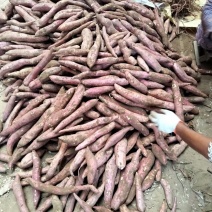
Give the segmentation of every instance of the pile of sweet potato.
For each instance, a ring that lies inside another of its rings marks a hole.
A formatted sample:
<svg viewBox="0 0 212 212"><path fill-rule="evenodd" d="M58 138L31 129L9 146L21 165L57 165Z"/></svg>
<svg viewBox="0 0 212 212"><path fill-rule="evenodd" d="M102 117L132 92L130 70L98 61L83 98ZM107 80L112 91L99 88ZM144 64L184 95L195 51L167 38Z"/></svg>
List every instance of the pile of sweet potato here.
<svg viewBox="0 0 212 212"><path fill-rule="evenodd" d="M6 172L8 168L12 170L17 166L24 171L14 173L15 179L13 185L13 189L20 211L28 211L22 187L30 184L33 188L33 198L36 211L46 211L53 206L54 211L130 211L127 207L135 198L138 211L145 211L143 192L151 187L155 181L160 182L164 189L167 201L162 204L161 211L166 211L167 206L175 212L177 200L172 197L172 192L168 182L162 178L161 167L166 165L168 160L176 161L178 156L183 152L187 145L179 137L162 134L153 124L149 122L148 115L151 110L166 109L174 111L182 120L189 121L199 112L194 103L202 103L207 96L196 87L200 76L198 68L192 58L179 55L172 47L167 35L168 23L162 19L157 9L151 10L130 0L119 1L111 0L63 0L56 3L46 0L11 0L4 10L0 12L0 76L2 83L6 86L4 99L7 103L2 118L3 128L0 134L0 145L6 145L7 153L0 153L0 172ZM55 152L54 157L45 159L47 166L42 166L41 160L47 151ZM43 192L48 193L45 197L41 196Z"/></svg>

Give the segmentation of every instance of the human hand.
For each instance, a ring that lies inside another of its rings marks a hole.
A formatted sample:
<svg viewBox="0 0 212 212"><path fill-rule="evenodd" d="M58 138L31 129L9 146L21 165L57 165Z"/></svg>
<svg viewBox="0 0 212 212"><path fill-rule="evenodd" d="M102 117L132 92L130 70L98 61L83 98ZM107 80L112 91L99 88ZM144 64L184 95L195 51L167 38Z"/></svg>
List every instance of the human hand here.
<svg viewBox="0 0 212 212"><path fill-rule="evenodd" d="M165 133L170 133L174 132L177 125L181 120L179 118L176 114L171 111L163 109L160 109L161 113L158 113L154 111L151 111L150 116L149 114L149 119L157 126L159 130Z"/></svg>

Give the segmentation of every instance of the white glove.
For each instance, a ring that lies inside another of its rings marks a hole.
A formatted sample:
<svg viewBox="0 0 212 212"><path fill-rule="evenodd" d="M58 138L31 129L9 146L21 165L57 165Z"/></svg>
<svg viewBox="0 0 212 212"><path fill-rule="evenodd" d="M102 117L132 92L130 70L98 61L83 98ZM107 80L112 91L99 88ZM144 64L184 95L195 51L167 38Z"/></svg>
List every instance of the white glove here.
<svg viewBox="0 0 212 212"><path fill-rule="evenodd" d="M171 111L163 109L159 110L163 113L159 113L152 111L151 112L149 116L149 119L157 126L159 130L165 133L170 133L174 132L177 125L181 120L179 118L176 114Z"/></svg>

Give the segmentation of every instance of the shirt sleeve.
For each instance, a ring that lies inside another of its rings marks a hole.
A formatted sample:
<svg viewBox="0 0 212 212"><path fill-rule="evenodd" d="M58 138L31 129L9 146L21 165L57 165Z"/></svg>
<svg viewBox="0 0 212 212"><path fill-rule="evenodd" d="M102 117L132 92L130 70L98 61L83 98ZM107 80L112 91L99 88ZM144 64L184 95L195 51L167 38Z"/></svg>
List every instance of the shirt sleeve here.
<svg viewBox="0 0 212 212"><path fill-rule="evenodd" d="M202 14L201 19L203 31L205 37L209 37L209 35L212 31L212 11L211 13L212 9L212 0L207 0L207 1L202 10Z"/></svg>

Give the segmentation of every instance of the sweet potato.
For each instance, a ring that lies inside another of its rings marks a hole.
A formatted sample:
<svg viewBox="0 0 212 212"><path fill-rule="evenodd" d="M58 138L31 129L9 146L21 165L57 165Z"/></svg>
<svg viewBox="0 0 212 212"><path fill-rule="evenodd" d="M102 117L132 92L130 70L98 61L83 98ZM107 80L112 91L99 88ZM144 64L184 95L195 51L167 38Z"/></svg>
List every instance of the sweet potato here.
<svg viewBox="0 0 212 212"><path fill-rule="evenodd" d="M99 102L98 102L96 106L96 109L102 114L106 116L112 116L117 115L117 114L110 109L109 109L105 103ZM127 126L128 124L119 116L118 115L117 121L117 122L123 126Z"/></svg>
<svg viewBox="0 0 212 212"><path fill-rule="evenodd" d="M60 30L63 31L70 31L78 27L87 22L91 20L93 16L93 13L89 13L89 14L82 18L74 21L70 22L63 23L60 27Z"/></svg>
<svg viewBox="0 0 212 212"><path fill-rule="evenodd" d="M23 135L18 144L18 146L19 148L24 146L28 144L30 142L35 138L36 138L41 131L44 125L44 122L47 118L51 112L51 108L50 108L46 110L40 118L29 131L28 131Z"/></svg>
<svg viewBox="0 0 212 212"><path fill-rule="evenodd" d="M155 177L157 173L157 169L155 168L153 168L148 174L145 178L142 183L142 189L141 187L142 191L144 191L148 189L153 185L155 178Z"/></svg>
<svg viewBox="0 0 212 212"><path fill-rule="evenodd" d="M53 75L49 77L51 81L55 83L56 84L61 85L65 85L63 84L68 85L76 85L80 84L80 80L76 79L72 79L71 77L61 76Z"/></svg>
<svg viewBox="0 0 212 212"><path fill-rule="evenodd" d="M60 131L62 133L76 131L88 130L92 128L96 127L100 125L107 124L113 121L118 117L115 116L113 117L101 117L95 120L94 120L82 125L79 125L68 128L65 129Z"/></svg>
<svg viewBox="0 0 212 212"><path fill-rule="evenodd" d="M0 78L1 78L5 75L11 72L13 72L13 71L23 67L24 66L28 65L32 65L36 64L40 61L43 56L44 55L40 55L34 58L26 59L21 59L13 61L3 66L0 70Z"/></svg>
<svg viewBox="0 0 212 212"><path fill-rule="evenodd" d="M97 162L95 157L88 147L86 148L85 157L87 165L87 179L89 184L93 184L94 180L97 170Z"/></svg>
<svg viewBox="0 0 212 212"><path fill-rule="evenodd" d="M43 58L33 69L27 77L25 78L23 83L25 84L23 85L29 85L30 82L35 79L46 65L50 62L53 57L52 52L50 49L49 52L48 50L45 54L44 52Z"/></svg>
<svg viewBox="0 0 212 212"><path fill-rule="evenodd" d="M148 66L141 56L137 56L137 60L138 64L144 71L149 72L149 67Z"/></svg>
<svg viewBox="0 0 212 212"><path fill-rule="evenodd" d="M32 7L33 12L34 11L41 11L39 12L43 11L48 12L54 5L54 3L52 2L41 2L36 4Z"/></svg>
<svg viewBox="0 0 212 212"><path fill-rule="evenodd" d="M180 144L176 144L172 147L171 151L172 149L173 154L176 154L174 155L179 156L181 153L182 155L182 153L186 148L188 146L186 142L182 141L181 142Z"/></svg>
<svg viewBox="0 0 212 212"><path fill-rule="evenodd" d="M106 27L107 31L108 34L110 35L114 33L118 32L113 25L112 21L110 19L103 17L105 16L101 14L97 14L96 16L98 21L104 26Z"/></svg>
<svg viewBox="0 0 212 212"><path fill-rule="evenodd" d="M30 123L22 127L12 134L10 136L7 142L7 153L10 155L12 155L13 149L14 147L22 136L24 134L32 127L33 123Z"/></svg>
<svg viewBox="0 0 212 212"><path fill-rule="evenodd" d="M156 144L151 144L152 146L152 151L156 158L164 165L168 164L167 163L167 160L165 155L162 149Z"/></svg>
<svg viewBox="0 0 212 212"><path fill-rule="evenodd" d="M126 204L124 204L120 206L120 212L129 212L131 211L127 208Z"/></svg>
<svg viewBox="0 0 212 212"><path fill-rule="evenodd" d="M133 158L131 162L127 165L122 174L122 176L117 189L115 193L111 202L111 208L114 210L116 210L123 204L127 197L131 186L132 186L135 172L137 171L139 164L139 160L140 150L137 150L137 151Z"/></svg>
<svg viewBox="0 0 212 212"><path fill-rule="evenodd" d="M32 154L33 168L32 173L32 177L34 180L38 180L39 182L41 175L40 177L41 173L41 162L39 156L36 152L37 151L33 151ZM40 192L37 190L33 190L33 199L34 207L37 208L38 203L40 199Z"/></svg>
<svg viewBox="0 0 212 212"><path fill-rule="evenodd" d="M159 182L161 180L162 174L162 167L160 162L158 161L160 160L156 160L155 162L154 169L158 170L157 171L155 178L155 180Z"/></svg>
<svg viewBox="0 0 212 212"><path fill-rule="evenodd" d="M145 157L147 157L148 154L146 148L139 142L140 138L138 138L136 145L141 151L142 155Z"/></svg>
<svg viewBox="0 0 212 212"><path fill-rule="evenodd" d="M73 146L74 147L78 145L84 141L84 140L95 132L95 130L97 130L101 127L98 127L88 130L78 132L74 134L68 135L64 135L59 137L62 141L66 143L71 147Z"/></svg>
<svg viewBox="0 0 212 212"><path fill-rule="evenodd" d="M81 32L82 30L83 29L87 27L91 27L96 24L92 21L88 22L75 29L71 31L62 38L48 48L57 47L61 45L66 41L75 35Z"/></svg>
<svg viewBox="0 0 212 212"><path fill-rule="evenodd" d="M31 110L40 104L47 98L50 96L47 94L43 94L45 95L41 95L37 97L36 98L31 100L27 106L23 109L22 109L16 118L16 120L19 120L17 119L23 116L23 115Z"/></svg>
<svg viewBox="0 0 212 212"><path fill-rule="evenodd" d="M133 148L137 141L139 134L138 132L133 132L129 138L127 142L127 153L129 153L132 148Z"/></svg>
<svg viewBox="0 0 212 212"><path fill-rule="evenodd" d="M173 100L174 98L175 112L176 114L183 122L184 120L183 108L182 103L182 97L180 91L180 89L178 84L174 79L172 82Z"/></svg>
<svg viewBox="0 0 212 212"><path fill-rule="evenodd" d="M63 19L59 19L61 20L57 20L47 26L40 29L36 31L35 35L36 37L40 37L45 36L55 31L58 27L62 25L64 21Z"/></svg>
<svg viewBox="0 0 212 212"><path fill-rule="evenodd" d="M111 210L103 206L97 206L93 207L97 212L113 212Z"/></svg>
<svg viewBox="0 0 212 212"><path fill-rule="evenodd" d="M21 119L22 120L17 121L13 124L2 131L1 134L2 135L4 136L14 132L14 131L18 129L24 125L25 125L36 119L42 114L43 114L43 113L49 105L50 103L51 102L47 101L37 108L33 109L24 115Z"/></svg>
<svg viewBox="0 0 212 212"><path fill-rule="evenodd" d="M69 195L63 195L65 196L61 196L60 200L61 198L61 204L62 202L63 209L65 209L65 205L66 206ZM75 185L75 181L74 177L69 177L69 179L65 185L65 187L67 187Z"/></svg>
<svg viewBox="0 0 212 212"><path fill-rule="evenodd" d="M142 191L141 182L140 176L139 176L137 172L135 175L136 192L136 201L137 209L142 212L145 211L146 207L144 201L144 196Z"/></svg>
<svg viewBox="0 0 212 212"><path fill-rule="evenodd" d="M47 198L46 198L44 202L39 206L37 210L40 211L45 211L49 209L52 205L52 201L51 197L53 197L51 196ZM68 180L67 176L66 178L64 178L61 182L56 185L59 187L64 187L68 181Z"/></svg>
<svg viewBox="0 0 212 212"><path fill-rule="evenodd" d="M128 31L119 20L120 19L113 19L112 22L116 30L117 30L121 32L127 32ZM124 18L123 16L122 20Z"/></svg>
<svg viewBox="0 0 212 212"><path fill-rule="evenodd" d="M75 198L79 203L81 207L82 207L85 212L93 212L92 208L84 201L81 199L74 193L75 194L73 194Z"/></svg>
<svg viewBox="0 0 212 212"><path fill-rule="evenodd" d="M115 187L115 180L117 172L117 167L115 163L115 156L112 156L110 160L107 163L105 169L105 176L104 174L105 181L104 198L104 205L109 208L110 208L111 203L114 189Z"/></svg>
<svg viewBox="0 0 212 212"><path fill-rule="evenodd" d="M137 63L136 59L135 58L131 56L131 50L129 49L128 48L125 40L120 40L119 39L118 44L123 55L124 60L128 63L134 65L138 64Z"/></svg>
<svg viewBox="0 0 212 212"><path fill-rule="evenodd" d="M52 19L56 20L61 19L66 19L66 22L70 21L69 19L68 21L69 17L73 17L76 13L81 12L82 15L82 9L78 8L67 8L62 10L61 10L55 14L54 18Z"/></svg>
<svg viewBox="0 0 212 212"><path fill-rule="evenodd" d="M161 84L156 82L145 80L139 80L149 89L160 89L164 88L164 85Z"/></svg>
<svg viewBox="0 0 212 212"><path fill-rule="evenodd" d="M17 95L18 90L16 89L13 93L11 97L9 99L6 105L6 110L5 108L3 115L2 120L4 123L9 116L11 112L14 108L15 104L17 100L16 93ZM22 102L23 104L23 101Z"/></svg>
<svg viewBox="0 0 212 212"><path fill-rule="evenodd" d="M183 86L183 89L197 96L205 98L208 96L200 90L194 86L190 85L185 85L187 86Z"/></svg>
<svg viewBox="0 0 212 212"><path fill-rule="evenodd" d="M148 93L147 92L147 87L133 76L128 72L125 72L126 78L132 87L133 87L137 90L144 94Z"/></svg>
<svg viewBox="0 0 212 212"><path fill-rule="evenodd" d="M36 189L41 191L58 195L66 195L72 193L74 193L78 191L87 190L91 190L95 193L99 192L98 191L95 187L91 185L75 186L67 188L60 188L55 186L49 185L47 185L38 181L36 181L31 178L27 178L24 180L30 184L30 185Z"/></svg>
<svg viewBox="0 0 212 212"><path fill-rule="evenodd" d="M56 127L54 131L57 132L58 132L68 125L70 123L73 121L82 114L86 112L96 105L98 101L99 100L92 99L94 100L90 100L83 105L79 107L76 111L66 118Z"/></svg>
<svg viewBox="0 0 212 212"><path fill-rule="evenodd" d="M152 90L148 90L148 95L152 96L156 98L158 98L165 101L173 102L173 95L172 95L165 91L161 89L150 89Z"/></svg>
<svg viewBox="0 0 212 212"><path fill-rule="evenodd" d="M11 158L11 159L8 164L9 168L12 170L14 166L14 164L22 158L22 155L24 151L24 148L17 148L19 149L15 149L15 150Z"/></svg>
<svg viewBox="0 0 212 212"><path fill-rule="evenodd" d="M6 31L2 33L1 32L1 36L0 41L10 41L25 42L27 38L28 42L36 42L34 43L39 42L37 43L42 42L48 40L48 38L46 37L35 37L32 35L21 33L10 31Z"/></svg>
<svg viewBox="0 0 212 212"><path fill-rule="evenodd" d="M122 170L125 168L126 164L126 160L127 144L127 140L128 139L124 138L122 139L116 144L114 153L115 153L116 160L116 164L119 169Z"/></svg>
<svg viewBox="0 0 212 212"><path fill-rule="evenodd" d="M97 139L102 136L108 133L113 130L115 126L115 122L112 122L108 124L98 130L92 135L90 136L86 139L80 144L77 146L75 150L77 150L77 151L83 148L84 148L89 145L95 142L96 140Z"/></svg>
<svg viewBox="0 0 212 212"><path fill-rule="evenodd" d="M129 111L121 107L115 102L112 99L105 96L100 96L101 101L102 101L107 104L109 108L116 111L122 115L121 117L127 122L140 132L145 135L148 135L149 133L148 129L142 124L139 121L145 122L146 121L147 121L146 117L140 117L139 120L137 118L137 114L135 115Z"/></svg>
<svg viewBox="0 0 212 212"><path fill-rule="evenodd" d="M1 15L0 20L0 24L6 23L7 19L8 19L5 13L1 8L0 10L0 17Z"/></svg>
<svg viewBox="0 0 212 212"><path fill-rule="evenodd" d="M82 39L83 41L81 45L81 49L89 50L93 44L93 35L90 29L86 28L84 28L81 33Z"/></svg>
<svg viewBox="0 0 212 212"><path fill-rule="evenodd" d="M160 211L158 212L167 212L167 204L165 200L164 199L160 208Z"/></svg>
<svg viewBox="0 0 212 212"><path fill-rule="evenodd" d="M12 187L17 203L21 212L28 212L29 210L27 206L26 201L25 199L23 190L21 186L20 178L17 174L16 177L12 185Z"/></svg>
<svg viewBox="0 0 212 212"><path fill-rule="evenodd" d="M45 130L51 127L54 127L62 121L63 119L69 115L77 108L81 101L83 97L84 91L85 89L83 85L79 84L77 87L75 92L71 99L66 106L66 108L61 110L59 110L55 113L51 113L53 114L48 118L48 122L47 120L44 127Z"/></svg>
<svg viewBox="0 0 212 212"><path fill-rule="evenodd" d="M105 186L103 182L101 185L101 186L98 187L98 193L97 194L93 194L89 197L88 195L88 198L86 202L86 203L92 207L96 205L94 204L96 204L98 200L101 196L104 191L104 186Z"/></svg>
<svg viewBox="0 0 212 212"><path fill-rule="evenodd" d="M58 166L62 160L64 156L64 154L67 149L67 144L63 143L62 143L58 152L54 157L51 163L48 171L45 176L45 180L48 180L53 177Z"/></svg>
<svg viewBox="0 0 212 212"><path fill-rule="evenodd" d="M89 97L98 97L100 95L107 93L111 91L113 91L114 87L112 86L102 86L100 87L96 87L90 88L85 91L84 96Z"/></svg>
<svg viewBox="0 0 212 212"><path fill-rule="evenodd" d="M161 180L160 182L162 187L163 187L167 203L169 208L172 209L173 205L173 200L171 188L169 183L165 179L161 179Z"/></svg>
<svg viewBox="0 0 212 212"><path fill-rule="evenodd" d="M63 206L61 201L57 195L52 195L51 200L54 212L55 211L62 211L63 210Z"/></svg>
<svg viewBox="0 0 212 212"><path fill-rule="evenodd" d="M105 26L103 26L102 31L102 35L104 39L105 43L106 46L109 52L115 57L117 57L117 56L114 51L110 44L109 39L109 37L106 30Z"/></svg>
<svg viewBox="0 0 212 212"><path fill-rule="evenodd" d="M38 30L38 26L35 24L36 20L36 18L31 12L31 10L27 11L27 7L19 6L21 5L16 5L15 7L15 11L16 10L18 14L16 15L20 15L26 22L32 22L31 27L34 31Z"/></svg>
<svg viewBox="0 0 212 212"><path fill-rule="evenodd" d="M140 163L139 166L138 173L141 178L141 180L142 182L147 175L151 169L154 163L155 159L155 157L153 153L149 150L147 150L147 157L143 158Z"/></svg>
<svg viewBox="0 0 212 212"><path fill-rule="evenodd" d="M163 69L162 68L158 61L155 59L154 55L149 52L146 51L141 44L137 44L127 41L128 46L137 52L152 69L154 69L154 71L159 72Z"/></svg>
<svg viewBox="0 0 212 212"><path fill-rule="evenodd" d="M92 152L97 152L102 149L105 145L106 142L111 135L109 132L108 134L104 135L96 140L95 143L94 143L89 146Z"/></svg>
<svg viewBox="0 0 212 212"><path fill-rule="evenodd" d="M142 104L149 106L154 106L154 105L158 107L159 106L163 104L163 102L153 97L147 96L137 92L132 91L128 89L126 89L117 84L114 85L116 91L121 95L125 97L134 102Z"/></svg>
<svg viewBox="0 0 212 212"><path fill-rule="evenodd" d="M100 48L101 42L101 38L102 40L99 28L99 27L96 23L96 35L97 33L96 39L93 45L90 49L87 57L87 63L90 68L93 67L96 62Z"/></svg>
<svg viewBox="0 0 212 212"><path fill-rule="evenodd" d="M149 123L149 128L150 126L153 130L155 134L155 138L157 143L169 158L171 160L176 161L177 159L176 155L171 151L170 147L169 147L164 139L164 138L161 132L159 132L158 128L150 124Z"/></svg>
<svg viewBox="0 0 212 212"><path fill-rule="evenodd" d="M18 164L19 167L23 169L25 169L31 167L33 164L33 156L32 152L30 152L24 156ZM37 152L38 157L42 157L45 152L45 149L39 149Z"/></svg>
<svg viewBox="0 0 212 212"><path fill-rule="evenodd" d="M121 85L127 85L128 83L126 79L117 77L118 76L107 75L109 76L105 76L93 79L88 79L82 80L82 84L84 84L86 86L113 86L115 83Z"/></svg>
<svg viewBox="0 0 212 212"><path fill-rule="evenodd" d="M110 137L107 142L103 149L104 151L115 145L124 137L127 132L132 130L134 128L130 127L126 127L122 129L117 132Z"/></svg>
<svg viewBox="0 0 212 212"><path fill-rule="evenodd" d="M174 201L172 209L172 212L176 212L177 208L177 198L175 196Z"/></svg>

